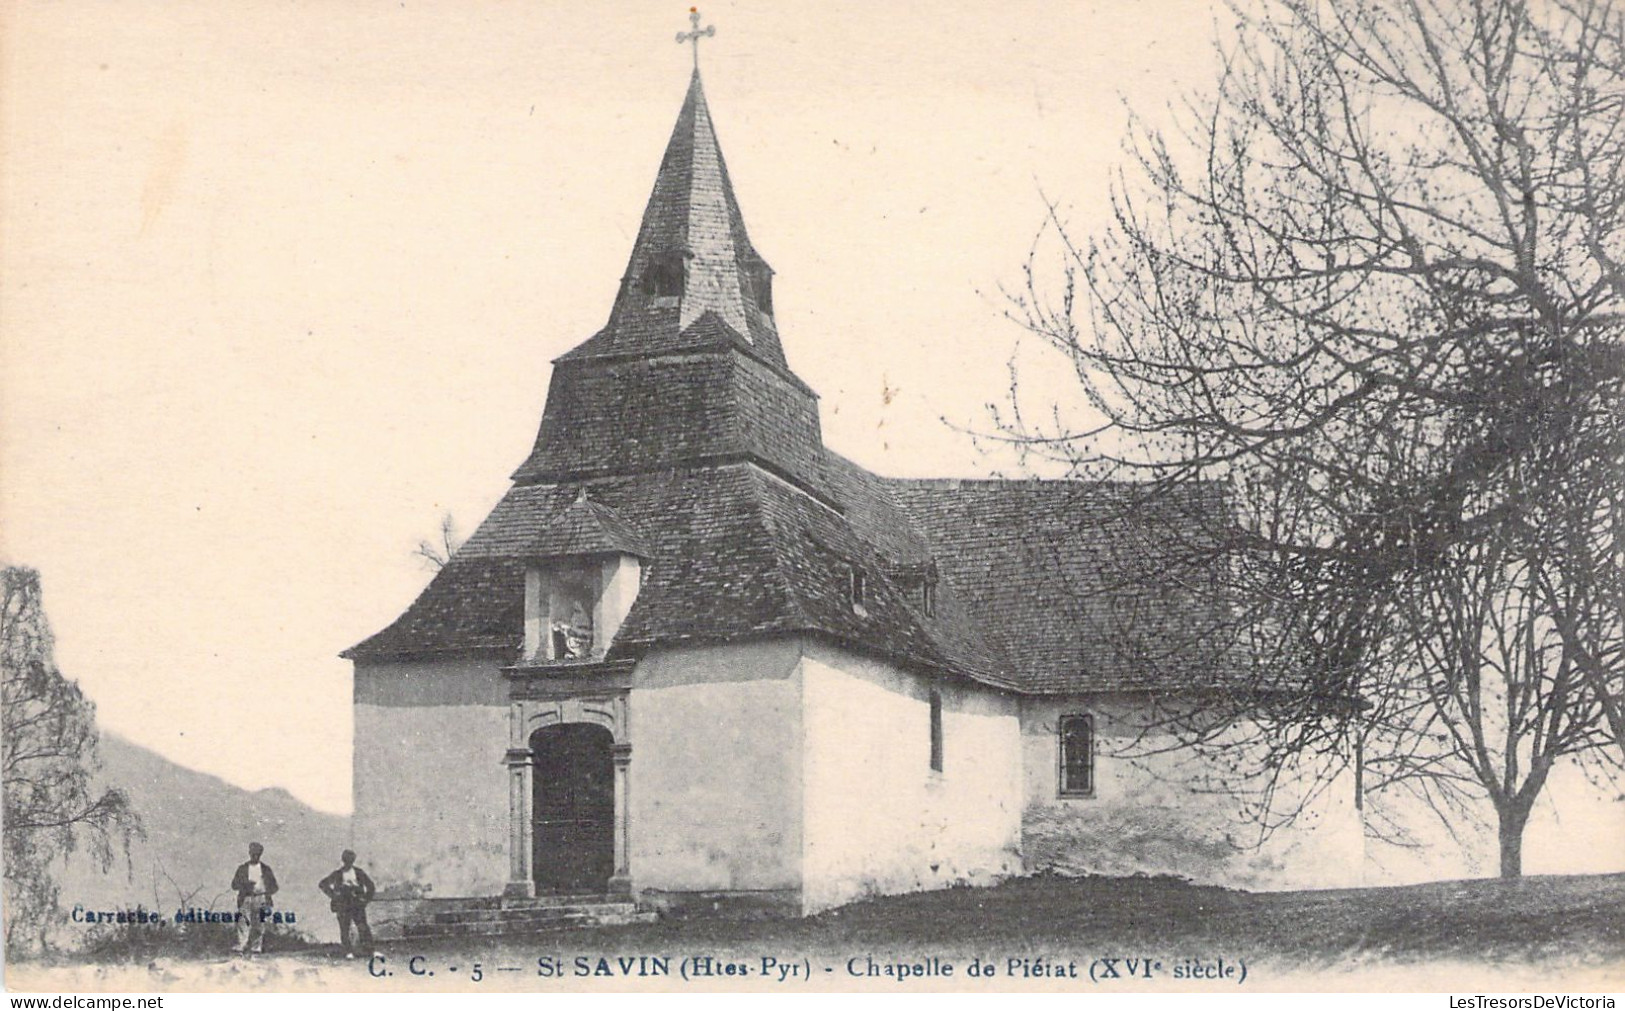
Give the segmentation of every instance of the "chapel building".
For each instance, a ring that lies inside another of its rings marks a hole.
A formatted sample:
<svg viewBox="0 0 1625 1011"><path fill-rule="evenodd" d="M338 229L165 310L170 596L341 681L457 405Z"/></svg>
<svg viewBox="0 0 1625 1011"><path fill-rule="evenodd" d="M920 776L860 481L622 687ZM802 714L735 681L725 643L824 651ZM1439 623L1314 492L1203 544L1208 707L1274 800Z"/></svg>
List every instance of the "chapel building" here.
<svg viewBox="0 0 1625 1011"><path fill-rule="evenodd" d="M607 325L555 361L538 437L498 506L396 622L344 653L354 662L354 842L387 898L619 894L652 909L768 909L801 916L869 895L990 882L1034 870L1164 874L1249 887L1356 884L1363 844L1352 792L1329 791L1312 814L1256 849L1228 803L1201 788L1176 755L1112 758L1152 695L1213 689L1212 672L1143 666L1107 640L1105 616L1128 610L1176 626L1188 601L1159 581L1154 558L1125 573L1122 549L1137 527L1121 488L1103 482L891 479L872 474L823 445L817 396L793 371L774 318L774 272L748 236L696 69L662 159Z"/></svg>

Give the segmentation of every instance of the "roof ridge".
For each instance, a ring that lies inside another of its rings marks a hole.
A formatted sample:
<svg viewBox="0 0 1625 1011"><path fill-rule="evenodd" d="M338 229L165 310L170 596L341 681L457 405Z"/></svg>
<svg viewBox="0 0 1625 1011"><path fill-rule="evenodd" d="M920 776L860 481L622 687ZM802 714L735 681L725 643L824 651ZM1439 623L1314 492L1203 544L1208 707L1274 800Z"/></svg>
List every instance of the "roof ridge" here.
<svg viewBox="0 0 1625 1011"><path fill-rule="evenodd" d="M880 480L890 483L950 489L971 485L1008 486L1030 486L1041 485L1087 487L1097 487L1105 485L1132 485L1143 483L1110 479L1080 478L1052 478L1032 476L1003 478L997 477L977 477L969 478L947 477L917 478L876 475Z"/></svg>
<svg viewBox="0 0 1625 1011"><path fill-rule="evenodd" d="M1159 481L1123 478L1047 477L1038 476L1000 477L901 477L867 473L888 484L943 488L950 490L968 485L1009 486L1063 486L1089 488L1103 488L1143 489L1148 492L1159 491ZM1189 478L1176 485L1181 488L1224 486L1227 482L1221 478ZM852 466L861 466L848 459Z"/></svg>

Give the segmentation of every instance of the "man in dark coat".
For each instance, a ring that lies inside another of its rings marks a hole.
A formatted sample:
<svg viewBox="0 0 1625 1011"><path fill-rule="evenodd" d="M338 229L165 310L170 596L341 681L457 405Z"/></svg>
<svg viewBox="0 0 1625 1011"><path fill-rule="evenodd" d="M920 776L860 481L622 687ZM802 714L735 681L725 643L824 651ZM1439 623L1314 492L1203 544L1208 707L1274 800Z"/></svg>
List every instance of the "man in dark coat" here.
<svg viewBox="0 0 1625 1011"><path fill-rule="evenodd" d="M238 897L236 951L241 954L262 952L265 923L271 914L273 896L279 888L270 866L260 861L264 848L259 842L251 842L248 849L249 859L238 867L230 885Z"/></svg>
<svg viewBox="0 0 1625 1011"><path fill-rule="evenodd" d="M366 914L366 904L372 900L376 890L373 882L363 869L355 865L356 853L346 849L341 855L341 866L320 881L318 886L331 900L330 907L337 916L342 944L347 958L355 958L355 950L351 938L352 924L355 929L357 945L366 950L372 946L372 937Z"/></svg>

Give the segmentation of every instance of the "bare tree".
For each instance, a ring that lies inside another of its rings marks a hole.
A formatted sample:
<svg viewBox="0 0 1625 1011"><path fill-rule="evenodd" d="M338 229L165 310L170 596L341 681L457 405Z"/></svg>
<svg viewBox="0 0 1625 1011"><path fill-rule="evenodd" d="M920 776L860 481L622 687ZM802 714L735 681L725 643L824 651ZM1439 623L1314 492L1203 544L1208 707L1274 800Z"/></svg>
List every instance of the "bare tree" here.
<svg viewBox="0 0 1625 1011"><path fill-rule="evenodd" d="M1239 5L1216 92L1190 101L1169 131L1135 121L1132 165L1114 191L1114 225L1089 242L1074 241L1056 207L1049 222L1062 254L1058 277L1035 254L1011 315L1072 362L1092 419L1057 410L1036 421L1017 374L1010 409L996 417L1005 438L1080 475L1136 480L1144 498L1168 500L1200 482L1224 486L1227 508L1167 526L1168 549L1215 570L1212 610L1232 619L1202 645L1229 672L1228 715L1250 719L1266 805L1283 773L1324 775L1362 753L1370 788L1417 787L1436 800L1488 799L1501 824L1502 874L1518 875L1521 827L1553 764L1568 759L1618 769L1625 756L1622 726L1621 474L1625 472L1625 43L1625 17L1606 0L1263 1L1263 10ZM1197 746L1236 747L1211 714L1185 736Z"/></svg>
<svg viewBox="0 0 1625 1011"><path fill-rule="evenodd" d="M1416 652L1388 689L1410 705L1388 707L1413 722L1381 728L1389 749L1369 762L1374 789L1396 786L1451 794L1456 803L1481 795L1488 798L1498 821L1501 874L1513 878L1521 873L1521 837L1535 801L1555 765L1566 756L1583 755L1608 741L1600 710L1604 700L1584 688L1584 679L1556 626L1543 586L1552 576L1554 557L1539 546L1488 539L1454 546L1437 576L1401 598L1400 640Z"/></svg>
<svg viewBox="0 0 1625 1011"><path fill-rule="evenodd" d="M93 781L98 765L94 706L54 664L52 635L42 605L38 572L25 568L7 567L0 571L0 700L4 813L5 938L8 950L48 944L52 920L58 911L58 888L54 873L61 859L84 843L105 871L121 845L125 854L140 824L121 790L98 788Z"/></svg>
<svg viewBox="0 0 1625 1011"><path fill-rule="evenodd" d="M413 553L427 567L435 571L442 569L461 546L462 540L457 530L453 516L446 512L441 518L438 538L434 540L424 539L419 542Z"/></svg>

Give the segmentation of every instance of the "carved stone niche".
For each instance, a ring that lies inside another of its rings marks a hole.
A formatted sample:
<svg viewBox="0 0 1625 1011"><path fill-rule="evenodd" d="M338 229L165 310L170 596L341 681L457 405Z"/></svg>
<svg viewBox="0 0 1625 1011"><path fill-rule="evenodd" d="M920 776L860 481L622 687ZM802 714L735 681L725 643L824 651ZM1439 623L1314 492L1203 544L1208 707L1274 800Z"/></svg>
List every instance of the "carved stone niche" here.
<svg viewBox="0 0 1625 1011"><path fill-rule="evenodd" d="M539 663L602 660L630 610L641 584L641 560L628 552L607 555L536 560L526 567L524 662Z"/></svg>

